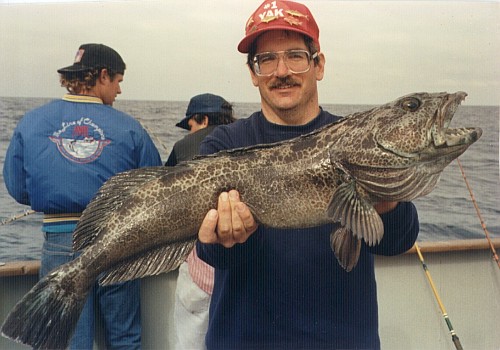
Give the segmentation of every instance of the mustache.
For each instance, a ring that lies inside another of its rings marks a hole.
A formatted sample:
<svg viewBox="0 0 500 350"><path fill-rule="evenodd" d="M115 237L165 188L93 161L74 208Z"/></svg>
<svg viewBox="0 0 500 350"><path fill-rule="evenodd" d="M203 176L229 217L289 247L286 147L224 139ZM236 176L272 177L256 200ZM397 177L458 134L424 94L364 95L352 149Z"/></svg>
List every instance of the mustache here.
<svg viewBox="0 0 500 350"><path fill-rule="evenodd" d="M288 86L299 86L300 84L292 78L290 77L284 77L282 78L277 78L271 83L269 87L272 89L285 87Z"/></svg>

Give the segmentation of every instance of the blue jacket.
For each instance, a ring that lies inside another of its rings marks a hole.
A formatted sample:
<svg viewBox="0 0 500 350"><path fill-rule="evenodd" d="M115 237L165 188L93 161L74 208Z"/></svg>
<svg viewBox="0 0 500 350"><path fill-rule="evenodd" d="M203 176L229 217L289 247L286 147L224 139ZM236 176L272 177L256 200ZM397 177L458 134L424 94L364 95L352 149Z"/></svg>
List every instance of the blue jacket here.
<svg viewBox="0 0 500 350"><path fill-rule="evenodd" d="M393 255L402 253L411 247L416 240L419 228L417 213L413 203L400 203L395 210L382 216L385 233L381 243L373 248L363 245L357 266L349 274L340 267L330 247L330 234L335 226L331 224L313 228L280 230L260 227L246 242L227 249L220 245L208 245L197 242L197 252L201 259L215 267L215 283L210 307L209 326L205 341L209 349L379 349L377 296L373 254ZM310 132L339 118L322 110L313 121L303 126L285 126L269 123L260 112L229 125L216 128L201 144L201 154L208 154L224 149L281 141Z"/></svg>
<svg viewBox="0 0 500 350"><path fill-rule="evenodd" d="M70 213L78 213L82 211L106 180L117 173L135 168L161 165L159 153L149 136L138 122L130 116L102 103L99 98L87 96L66 94L62 99L53 101L29 112L21 119L14 131L5 159L3 174L7 190L16 201L22 204L30 205L33 210L47 214Z"/></svg>

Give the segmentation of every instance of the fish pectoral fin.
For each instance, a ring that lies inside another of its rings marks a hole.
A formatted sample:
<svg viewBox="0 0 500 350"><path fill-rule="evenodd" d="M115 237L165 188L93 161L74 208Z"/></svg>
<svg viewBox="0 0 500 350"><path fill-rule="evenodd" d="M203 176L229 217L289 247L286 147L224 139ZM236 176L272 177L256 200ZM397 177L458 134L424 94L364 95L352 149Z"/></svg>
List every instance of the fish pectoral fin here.
<svg viewBox="0 0 500 350"><path fill-rule="evenodd" d="M337 259L340 265L348 272L349 272L356 266L359 259L361 247L361 240L355 237L349 229L341 226L335 230L331 233L330 238L331 247L334 252Z"/></svg>
<svg viewBox="0 0 500 350"><path fill-rule="evenodd" d="M134 256L127 261L123 261L113 268L109 270L100 278L99 283L105 285L131 280L148 276L158 275L158 274L171 271L177 268L187 257L195 245L196 239L180 242L176 242L171 244L165 245L149 250L143 254Z"/></svg>
<svg viewBox="0 0 500 350"><path fill-rule="evenodd" d="M342 184L336 189L328 206L327 211L327 216L334 222L338 222L351 231L353 236L364 240L370 246L378 244L382 238L384 233L384 228L382 220L369 199L367 194L364 189L358 186L355 181L350 181Z"/></svg>

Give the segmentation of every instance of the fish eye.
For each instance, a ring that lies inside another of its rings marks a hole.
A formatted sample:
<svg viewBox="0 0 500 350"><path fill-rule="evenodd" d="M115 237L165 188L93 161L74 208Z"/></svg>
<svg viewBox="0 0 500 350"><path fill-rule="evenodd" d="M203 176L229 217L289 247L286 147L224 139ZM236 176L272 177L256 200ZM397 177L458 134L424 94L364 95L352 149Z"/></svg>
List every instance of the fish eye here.
<svg viewBox="0 0 500 350"><path fill-rule="evenodd" d="M418 99L413 97L409 97L402 101L401 105L403 109L404 109L411 112L415 112L421 105L421 101Z"/></svg>

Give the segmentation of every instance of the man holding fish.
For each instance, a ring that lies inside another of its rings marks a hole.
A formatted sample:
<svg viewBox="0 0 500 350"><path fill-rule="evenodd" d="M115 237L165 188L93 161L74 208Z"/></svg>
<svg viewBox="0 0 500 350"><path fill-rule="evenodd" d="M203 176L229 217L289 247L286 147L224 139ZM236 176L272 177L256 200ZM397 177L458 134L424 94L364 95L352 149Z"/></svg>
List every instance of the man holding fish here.
<svg viewBox="0 0 500 350"><path fill-rule="evenodd" d="M199 231L198 255L215 268L215 284L210 309L210 317L206 343L207 349L293 349L348 348L379 349L377 301L373 254L393 255L402 253L411 248L417 237L419 227L416 209L411 202L378 202L374 208L381 215L385 232L380 244L373 247L361 246L357 266L348 273L340 266L330 248L330 235L335 226L331 224L303 229L274 229L258 226L249 208L241 200L236 190L220 194L217 210L213 209L208 212ZM325 66L325 57L319 50L319 29L308 8L298 3L277 0L263 2L246 23L246 35L238 46L238 51L249 54L247 62L252 82L260 90L262 111L231 125L220 127L205 139L201 147L201 154L210 154L222 150L281 141L311 132L340 118L320 109L318 102L317 81L322 80Z"/></svg>

